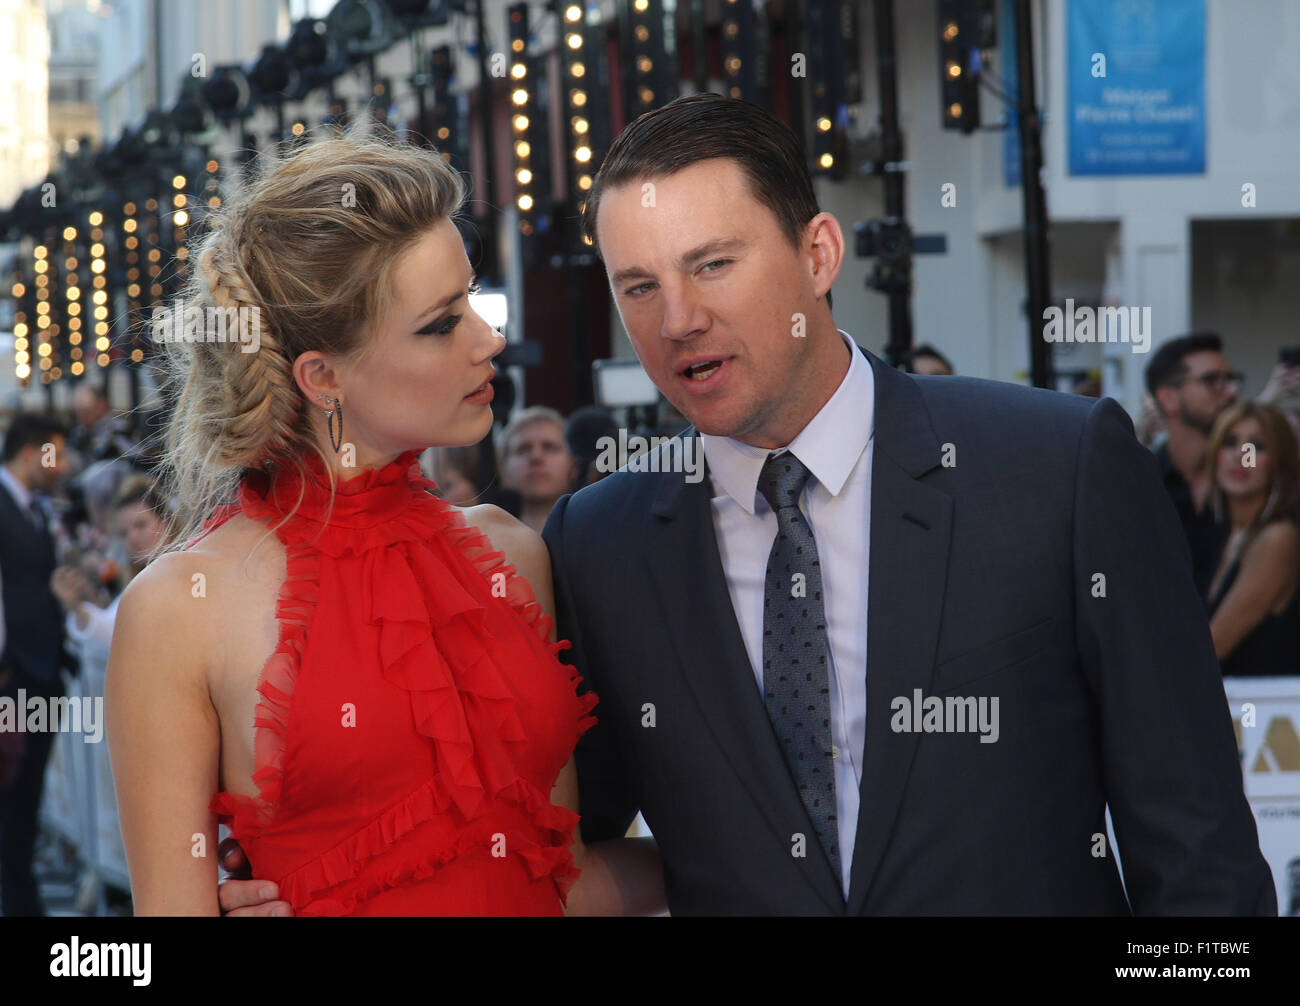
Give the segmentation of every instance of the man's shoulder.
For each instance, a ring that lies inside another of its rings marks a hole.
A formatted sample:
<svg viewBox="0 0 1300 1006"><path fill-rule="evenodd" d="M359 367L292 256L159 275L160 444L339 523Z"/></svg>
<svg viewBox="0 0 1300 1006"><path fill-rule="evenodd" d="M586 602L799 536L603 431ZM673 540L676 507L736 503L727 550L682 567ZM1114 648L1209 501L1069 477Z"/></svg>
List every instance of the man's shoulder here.
<svg viewBox="0 0 1300 1006"><path fill-rule="evenodd" d="M701 443L692 426L673 436L656 438L652 446L641 455L624 466L569 496L566 505L569 512L588 518L601 513L612 520L622 513L636 513L644 516L651 503L669 482L693 481L707 477ZM692 474L691 469L698 469L698 476Z"/></svg>
<svg viewBox="0 0 1300 1006"><path fill-rule="evenodd" d="M1097 404L1097 399L1003 381L972 377L907 375L914 381L927 406L955 413L976 413L980 415L1026 417L1058 417L1064 420L1080 420Z"/></svg>
<svg viewBox="0 0 1300 1006"><path fill-rule="evenodd" d="M949 376L908 376L914 380L932 427L942 441L959 436L966 441L981 440L1025 445L1040 444L1059 450L1064 442L1076 442L1098 409L1113 413L1113 418L1124 424L1127 414L1117 402L981 378Z"/></svg>

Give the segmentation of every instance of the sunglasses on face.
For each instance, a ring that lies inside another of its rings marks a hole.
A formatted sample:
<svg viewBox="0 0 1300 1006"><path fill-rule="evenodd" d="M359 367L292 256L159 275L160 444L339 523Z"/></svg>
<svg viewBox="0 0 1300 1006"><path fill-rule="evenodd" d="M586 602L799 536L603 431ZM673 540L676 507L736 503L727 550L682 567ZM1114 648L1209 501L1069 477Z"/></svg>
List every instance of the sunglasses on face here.
<svg viewBox="0 0 1300 1006"><path fill-rule="evenodd" d="M1178 387L1189 382L1196 382L1201 384L1211 391L1217 393L1225 389L1230 385L1239 387L1245 376L1239 372L1212 372L1202 375L1185 377L1175 382L1171 386Z"/></svg>

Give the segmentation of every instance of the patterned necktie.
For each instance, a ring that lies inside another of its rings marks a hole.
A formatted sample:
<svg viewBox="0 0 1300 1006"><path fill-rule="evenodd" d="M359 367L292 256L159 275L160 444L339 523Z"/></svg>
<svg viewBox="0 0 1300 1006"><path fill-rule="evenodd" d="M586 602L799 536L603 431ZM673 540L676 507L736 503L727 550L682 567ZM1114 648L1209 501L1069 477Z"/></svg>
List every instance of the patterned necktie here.
<svg viewBox="0 0 1300 1006"><path fill-rule="evenodd" d="M811 472L789 451L768 456L759 478L758 489L778 518L778 533L768 558L765 585L763 651L763 688L767 710L804 805L837 878L841 875L829 689L829 651L818 554L814 537L797 503Z"/></svg>

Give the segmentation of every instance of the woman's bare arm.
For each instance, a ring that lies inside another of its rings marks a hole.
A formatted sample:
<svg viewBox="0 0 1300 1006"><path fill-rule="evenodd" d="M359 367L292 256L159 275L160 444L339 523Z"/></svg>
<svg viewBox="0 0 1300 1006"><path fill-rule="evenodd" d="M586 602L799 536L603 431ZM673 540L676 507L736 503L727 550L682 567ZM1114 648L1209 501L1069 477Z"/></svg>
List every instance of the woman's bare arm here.
<svg viewBox="0 0 1300 1006"><path fill-rule="evenodd" d="M1289 585L1294 588L1298 563L1300 559L1300 534L1292 523L1280 521L1266 526L1251 544L1241 561L1241 567L1236 580L1211 620L1211 631L1217 656L1222 659L1229 655L1267 616Z"/></svg>
<svg viewBox="0 0 1300 1006"><path fill-rule="evenodd" d="M574 863L582 872L567 896L566 915L654 915L667 911L661 860L653 838L626 838L605 840L588 846L583 842L579 828L575 826L572 849ZM554 618L554 601L549 553L540 535L495 507L476 507L466 516L481 528L529 582L544 613ZM575 760L571 757L555 783L551 796L552 803L579 812L579 792ZM550 638L555 642L556 634L553 627Z"/></svg>
<svg viewBox="0 0 1300 1006"><path fill-rule="evenodd" d="M105 686L107 733L136 915L217 915L216 820L207 807L219 784L220 722L209 695L206 675L207 599L191 596L192 555L163 556L132 580L119 603Z"/></svg>

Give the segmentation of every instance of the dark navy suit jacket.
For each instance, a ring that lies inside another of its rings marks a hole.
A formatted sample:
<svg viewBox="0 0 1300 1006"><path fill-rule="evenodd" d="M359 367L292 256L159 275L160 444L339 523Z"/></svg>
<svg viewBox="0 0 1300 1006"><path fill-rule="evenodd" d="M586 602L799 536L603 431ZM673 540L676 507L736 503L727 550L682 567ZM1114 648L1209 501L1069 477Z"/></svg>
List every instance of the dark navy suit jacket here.
<svg viewBox="0 0 1300 1006"><path fill-rule="evenodd" d="M867 721L860 809L848 900L815 839L797 856L795 834L814 834L765 711L730 600L711 519L709 480L691 484L681 474L621 471L557 503L543 532L552 556L560 636L573 641L573 660L599 698L598 723L577 748L583 835L588 842L623 835L639 808L659 843L672 914L1276 914L1275 890L1243 791L1237 749L1203 606L1193 584L1188 549L1151 455L1134 440L1131 422L1118 404L972 378L913 378L867 353L875 383L867 639ZM978 733L896 731L897 697L999 698L999 739L981 744ZM1111 848L1102 849L1108 802L1122 858L1127 899Z"/></svg>

